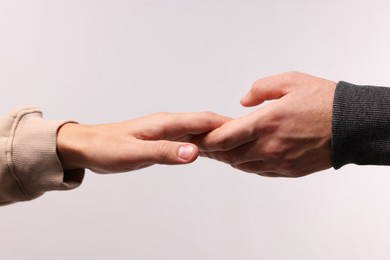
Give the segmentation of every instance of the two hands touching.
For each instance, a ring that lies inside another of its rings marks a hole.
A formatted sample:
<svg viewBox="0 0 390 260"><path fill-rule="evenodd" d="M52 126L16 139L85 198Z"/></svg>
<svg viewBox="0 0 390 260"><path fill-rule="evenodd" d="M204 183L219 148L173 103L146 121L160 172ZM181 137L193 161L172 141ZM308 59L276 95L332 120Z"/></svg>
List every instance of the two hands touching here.
<svg viewBox="0 0 390 260"><path fill-rule="evenodd" d="M332 109L336 83L301 73L289 72L256 81L248 94L241 99L241 105L248 107L257 106L268 100L273 101L242 117L234 119L208 112L198 113L158 113L140 118L118 123L91 126L74 124L66 124L59 129L57 141L57 150L64 169L87 168L95 172L102 173L125 172L150 166L154 164L182 164L191 163L200 155L227 163L240 170L270 177L299 177L332 167L330 151L332 119Z"/></svg>

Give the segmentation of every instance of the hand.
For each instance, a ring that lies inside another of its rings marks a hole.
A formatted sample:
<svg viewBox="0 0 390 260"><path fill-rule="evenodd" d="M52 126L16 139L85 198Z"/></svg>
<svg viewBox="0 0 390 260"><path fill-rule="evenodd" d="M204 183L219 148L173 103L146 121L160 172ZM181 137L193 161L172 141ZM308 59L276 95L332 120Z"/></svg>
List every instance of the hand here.
<svg viewBox="0 0 390 260"><path fill-rule="evenodd" d="M66 124L59 129L57 140L57 146L58 154L64 168L68 170L86 168L98 173L126 172L150 166L154 164L185 164L194 161L198 156L199 152L197 147L192 143L188 143L194 136L208 132L220 126L230 119L213 113L205 112L203 113L157 113L149 116L118 123L89 126L76 124Z"/></svg>
<svg viewBox="0 0 390 260"><path fill-rule="evenodd" d="M241 104L248 107L258 105L267 100L278 99L241 118L230 121L213 131L196 140L202 155L225 162L240 170L266 176L279 177L299 177L331 167L330 150L332 109L336 83L297 72L292 72L257 80L247 95L241 99Z"/></svg>

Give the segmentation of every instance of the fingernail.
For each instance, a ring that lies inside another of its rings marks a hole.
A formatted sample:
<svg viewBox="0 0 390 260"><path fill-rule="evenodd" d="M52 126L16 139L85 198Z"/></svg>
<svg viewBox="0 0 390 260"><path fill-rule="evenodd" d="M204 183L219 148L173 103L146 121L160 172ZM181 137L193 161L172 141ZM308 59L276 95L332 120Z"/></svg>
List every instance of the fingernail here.
<svg viewBox="0 0 390 260"><path fill-rule="evenodd" d="M187 160L193 155L194 151L194 147L191 145L184 145L179 148L178 153L179 158L183 160Z"/></svg>

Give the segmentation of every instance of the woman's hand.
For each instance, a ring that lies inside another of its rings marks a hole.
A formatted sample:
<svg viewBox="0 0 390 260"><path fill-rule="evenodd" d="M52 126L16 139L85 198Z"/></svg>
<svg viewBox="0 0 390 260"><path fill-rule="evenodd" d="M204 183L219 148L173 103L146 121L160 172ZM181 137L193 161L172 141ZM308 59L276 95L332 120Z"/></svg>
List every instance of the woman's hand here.
<svg viewBox="0 0 390 260"><path fill-rule="evenodd" d="M57 140L57 150L64 169L69 170L81 168L87 168L98 173L111 173L131 171L157 164L185 164L193 162L198 156L199 152L197 146L189 142L194 136L206 133L219 127L231 119L209 112L200 113L157 113L147 116L119 123L95 125L66 124L59 129Z"/></svg>

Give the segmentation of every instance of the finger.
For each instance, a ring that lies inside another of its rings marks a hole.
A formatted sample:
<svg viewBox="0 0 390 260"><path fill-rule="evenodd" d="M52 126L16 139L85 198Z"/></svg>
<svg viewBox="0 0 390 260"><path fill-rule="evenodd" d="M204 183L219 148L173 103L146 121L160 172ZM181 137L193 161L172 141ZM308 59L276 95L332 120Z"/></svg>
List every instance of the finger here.
<svg viewBox="0 0 390 260"><path fill-rule="evenodd" d="M250 118L245 117L238 119L229 121L220 127L216 129L205 135L197 137L193 140L195 144L197 144L200 150L209 152L218 151L225 151L233 149L241 145L249 142L255 139L255 135L256 133L252 123L250 122Z"/></svg>
<svg viewBox="0 0 390 260"><path fill-rule="evenodd" d="M242 105L248 107L258 105L268 100L276 99L280 98L286 94L287 94L287 88L290 82L291 82L291 78L293 73L285 73L283 74L277 75L257 80L253 85L250 91L243 97L242 97L240 101Z"/></svg>
<svg viewBox="0 0 390 260"><path fill-rule="evenodd" d="M198 156L199 151L196 145L190 143L174 142L162 140L160 141L142 141L144 148L142 152L142 157L140 163L157 164L166 164L170 165L177 164L185 164L193 162Z"/></svg>
<svg viewBox="0 0 390 260"><path fill-rule="evenodd" d="M223 152L214 152L210 153L200 152L199 154L203 157L205 157L226 163L237 169L250 173L254 173L264 175L263 173L265 172L269 172L274 169L268 165L265 161L261 160L250 161L242 163L229 163L226 159L225 160L226 156Z"/></svg>
<svg viewBox="0 0 390 260"><path fill-rule="evenodd" d="M213 130L219 127L225 123L231 120L231 118L224 116L211 112L201 112L197 113L157 113L153 115L156 119L155 120L159 126L155 131L161 132L158 135L159 139L174 139L183 136L191 134L192 135L196 135L208 132Z"/></svg>
<svg viewBox="0 0 390 260"><path fill-rule="evenodd" d="M252 142L246 143L231 150L225 151L212 151L212 152L201 150L201 155L224 162L230 164L238 164L256 161L263 160L265 159L261 153L261 147L259 147L260 140L256 140Z"/></svg>

